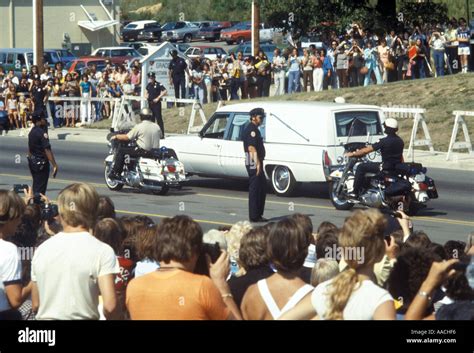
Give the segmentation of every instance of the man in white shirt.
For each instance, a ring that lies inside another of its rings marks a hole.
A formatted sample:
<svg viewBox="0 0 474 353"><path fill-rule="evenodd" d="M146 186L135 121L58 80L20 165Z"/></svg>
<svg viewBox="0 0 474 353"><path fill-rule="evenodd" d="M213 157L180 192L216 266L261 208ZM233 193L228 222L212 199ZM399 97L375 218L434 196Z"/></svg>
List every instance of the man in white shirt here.
<svg viewBox="0 0 474 353"><path fill-rule="evenodd" d="M274 75L275 89L275 96L281 95L285 95L285 83L286 67L287 65L285 57L281 55L281 50L277 48L274 52L274 56L272 66Z"/></svg>
<svg viewBox="0 0 474 353"><path fill-rule="evenodd" d="M21 319L21 315L16 310L30 294L31 286L22 287L21 278L21 263L18 250L13 243L3 240L7 236L15 234L16 229L20 223L25 206L24 202L16 193L4 190L0 190L0 320L13 319Z"/></svg>
<svg viewBox="0 0 474 353"><path fill-rule="evenodd" d="M33 282L32 295L33 311L37 312L36 319L41 320L99 320L98 306L100 294L102 298L104 315L108 320L116 316L117 300L114 285L115 276L119 271L119 266L113 249L90 234L97 217L99 198L97 191L87 184L77 183L69 186L62 190L58 198L59 217L64 230L46 241L38 247L33 258L31 276Z"/></svg>

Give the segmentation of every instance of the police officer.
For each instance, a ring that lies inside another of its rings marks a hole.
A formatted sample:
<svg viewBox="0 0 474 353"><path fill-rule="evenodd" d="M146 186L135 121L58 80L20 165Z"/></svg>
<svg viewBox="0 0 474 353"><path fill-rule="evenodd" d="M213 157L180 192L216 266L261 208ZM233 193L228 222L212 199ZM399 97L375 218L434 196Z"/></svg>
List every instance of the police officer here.
<svg viewBox="0 0 474 353"><path fill-rule="evenodd" d="M47 124L44 112L32 114L32 121L34 125L28 136L28 146L29 150L28 155L29 168L33 179L33 194L46 194L47 187L50 169L50 162L53 167L53 178L57 177L58 167L52 152L47 131Z"/></svg>
<svg viewBox="0 0 474 353"><path fill-rule="evenodd" d="M160 139L161 131L158 125L151 121L153 115L151 110L148 107L141 110L140 116L142 121L126 134L119 134L112 137L111 139L126 142L135 140L137 144L137 147L120 146L116 153L114 166L109 175L109 178L114 179L120 179L122 173L125 160L124 159L127 154L130 157L137 157L147 151L154 149L159 149L160 145Z"/></svg>
<svg viewBox="0 0 474 353"><path fill-rule="evenodd" d="M175 95L176 99L182 98L182 99L186 98L186 84L185 73L187 72L190 77L191 77L186 61L182 58L178 56L177 50L172 50L171 53L172 59L169 65L169 79L170 85L174 85ZM179 96L181 92L181 97Z"/></svg>
<svg viewBox="0 0 474 353"><path fill-rule="evenodd" d="M262 137L258 128L262 124L265 113L262 108L257 108L250 111L250 123L246 128L243 135L243 142L246 159L246 167L249 177L249 218L251 222L266 222L267 220L263 217L266 195L266 179L263 167L263 163L265 156L265 149Z"/></svg>
<svg viewBox="0 0 474 353"><path fill-rule="evenodd" d="M34 79L33 84L31 90L31 94L34 105L34 114L36 114L40 115L47 110L45 105L47 101L48 98L47 89L42 86L40 78L39 77Z"/></svg>
<svg viewBox="0 0 474 353"><path fill-rule="evenodd" d="M158 82L157 83L155 73L152 72L148 74L149 83L146 88L146 92L145 97L148 101L149 107L151 109L153 116L151 121L158 123L161 130L161 138L164 138L164 133L165 133L163 120L162 117L162 113L161 98L167 94L166 88Z"/></svg>
<svg viewBox="0 0 474 353"><path fill-rule="evenodd" d="M385 132L387 136L376 143L356 151L347 153L346 156L351 157L362 157L374 151L381 151L382 159L382 170L390 171L395 169L396 165L403 162L404 141L396 134L398 130L398 122L392 118L387 118L384 123ZM369 162L359 165L357 169L354 182L354 191L347 196L354 198L358 198L361 187L363 185L366 173L378 173L381 169L380 163Z"/></svg>

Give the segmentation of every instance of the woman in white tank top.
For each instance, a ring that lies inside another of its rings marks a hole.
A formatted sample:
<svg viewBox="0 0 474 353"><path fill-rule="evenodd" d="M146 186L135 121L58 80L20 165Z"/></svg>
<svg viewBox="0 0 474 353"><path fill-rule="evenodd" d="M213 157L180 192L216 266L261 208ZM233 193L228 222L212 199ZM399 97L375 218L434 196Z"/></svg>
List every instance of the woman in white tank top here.
<svg viewBox="0 0 474 353"><path fill-rule="evenodd" d="M270 231L268 246L268 253L271 263L277 272L269 277L249 287L243 298L241 308L244 319L249 320L272 320L277 319L285 312L292 308L314 288L306 284L302 279L298 277L298 272L302 267L305 260L312 235L293 219L287 218L276 223Z"/></svg>

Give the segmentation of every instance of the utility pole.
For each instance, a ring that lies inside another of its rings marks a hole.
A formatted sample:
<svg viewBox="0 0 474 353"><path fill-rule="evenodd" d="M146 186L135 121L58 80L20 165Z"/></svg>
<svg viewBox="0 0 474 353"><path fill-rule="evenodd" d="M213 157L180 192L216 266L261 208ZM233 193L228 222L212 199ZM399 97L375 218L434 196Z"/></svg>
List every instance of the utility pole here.
<svg viewBox="0 0 474 353"><path fill-rule="evenodd" d="M260 8L259 4L256 2L259 0L252 0L252 55L255 57L258 53L260 46Z"/></svg>
<svg viewBox="0 0 474 353"><path fill-rule="evenodd" d="M43 37L44 33L43 18L43 0L33 0L33 63L38 66L39 72L42 73L44 64L43 62L44 48L44 42Z"/></svg>

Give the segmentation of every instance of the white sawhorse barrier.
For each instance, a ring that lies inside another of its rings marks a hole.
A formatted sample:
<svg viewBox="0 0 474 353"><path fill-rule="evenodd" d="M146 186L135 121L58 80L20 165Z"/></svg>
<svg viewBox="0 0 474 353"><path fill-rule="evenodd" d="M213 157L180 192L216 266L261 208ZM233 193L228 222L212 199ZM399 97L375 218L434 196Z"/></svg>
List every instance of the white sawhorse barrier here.
<svg viewBox="0 0 474 353"><path fill-rule="evenodd" d="M206 124L207 120L205 114L198 100L190 99L178 99L174 97L164 96L161 101L165 103L171 102L176 106L177 103L192 104L191 114L187 130L187 134L199 132L198 131ZM112 125L113 129L121 123L123 123L123 118L127 119L128 114L124 114L125 106L130 107L127 109L130 113L132 110L131 101L141 101L146 107L147 103L147 99L143 97L137 96L121 96L120 108L118 110L118 114L114 115L114 119ZM196 116L198 112L202 122L202 126L194 127Z"/></svg>
<svg viewBox="0 0 474 353"><path fill-rule="evenodd" d="M474 116L474 111L453 111L453 114L455 117L453 130L449 146L446 160L450 160L451 154L454 150L463 149L467 149L469 154L473 154L472 145L470 137L468 131L467 125L464 119L465 116ZM463 130L465 141L456 142L457 134L458 134L459 126L461 126Z"/></svg>
<svg viewBox="0 0 474 353"><path fill-rule="evenodd" d="M398 116L402 115L403 116L408 115L413 116L414 120L408 151L408 155L412 155L413 160L414 158L414 147L424 146L428 146L430 152L433 154L435 153L431 137L430 136L427 124L424 116L426 112L426 109L419 108L387 107L382 107L384 113L389 113L385 115L390 117L390 113ZM423 139L418 139L416 138L419 126L420 122L421 123L425 138Z"/></svg>

